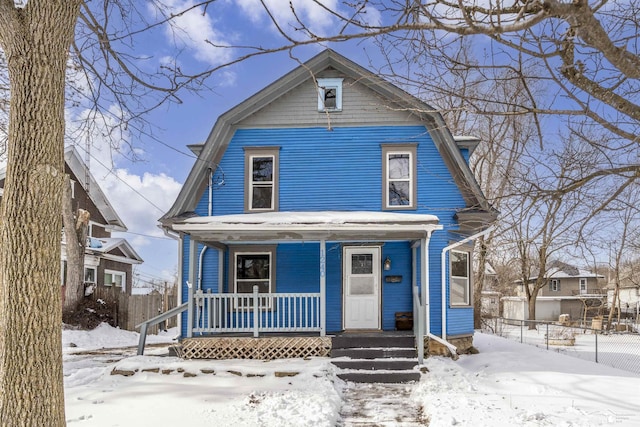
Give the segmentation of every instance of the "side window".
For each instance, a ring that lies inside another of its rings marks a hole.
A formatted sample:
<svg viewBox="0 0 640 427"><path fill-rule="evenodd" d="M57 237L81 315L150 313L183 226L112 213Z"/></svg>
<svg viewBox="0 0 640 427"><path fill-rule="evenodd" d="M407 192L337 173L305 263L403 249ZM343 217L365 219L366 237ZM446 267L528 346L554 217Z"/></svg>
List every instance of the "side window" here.
<svg viewBox="0 0 640 427"><path fill-rule="evenodd" d="M318 96L318 111L323 112L342 111L342 88L343 78L317 78Z"/></svg>
<svg viewBox="0 0 640 427"><path fill-rule="evenodd" d="M86 267L85 270L84 282L87 283L95 284L96 282L96 268L94 267Z"/></svg>
<svg viewBox="0 0 640 427"><path fill-rule="evenodd" d="M558 279L551 279L549 285L550 291L554 291L555 292L560 291L560 280Z"/></svg>
<svg viewBox="0 0 640 427"><path fill-rule="evenodd" d="M452 250L450 253L450 302L452 306L467 306L471 304L471 289L470 276L469 253L456 251Z"/></svg>
<svg viewBox="0 0 640 427"><path fill-rule="evenodd" d="M383 156L382 160L383 180L383 209L416 209L417 190L416 163L416 145L400 144L394 144L392 145L383 145L382 150Z"/></svg>
<svg viewBox="0 0 640 427"><path fill-rule="evenodd" d="M113 286L122 288L123 292L125 290L126 282L126 275L124 272L109 270L105 269L104 278L104 286Z"/></svg>
<svg viewBox="0 0 640 427"><path fill-rule="evenodd" d="M245 212L253 212L278 211L278 192L279 178L278 174L279 168L279 147L267 147L263 148L245 148Z"/></svg>

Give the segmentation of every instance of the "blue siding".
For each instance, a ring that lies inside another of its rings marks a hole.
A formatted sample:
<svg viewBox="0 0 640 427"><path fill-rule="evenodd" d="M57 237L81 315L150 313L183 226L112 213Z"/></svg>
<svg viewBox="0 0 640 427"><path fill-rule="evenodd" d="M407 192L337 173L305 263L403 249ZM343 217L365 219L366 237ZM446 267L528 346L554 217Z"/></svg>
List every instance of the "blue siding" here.
<svg viewBox="0 0 640 427"><path fill-rule="evenodd" d="M244 208L244 147L265 146L280 146L279 205L281 211L326 210L360 210L379 211L382 206L382 157L380 144L413 142L418 144L418 209L414 213L429 213L433 210L447 209L448 216L452 216L451 208L465 206L462 198L426 129L420 126L407 126L399 127L383 126L383 127L337 128L331 131L324 128L284 129L243 129L236 132L220 163L220 169L224 171L225 185L213 191L213 215L241 213ZM197 209L198 214L207 215L207 193L205 192Z"/></svg>
<svg viewBox="0 0 640 427"><path fill-rule="evenodd" d="M411 250L409 242L390 242L384 244L382 250L382 260L384 261L387 256L392 260L391 269L387 271L382 270L382 330L395 330L395 312L411 312L413 308L412 295L412 289ZM402 276L402 281L399 283L386 283L385 276Z"/></svg>
<svg viewBox="0 0 640 427"><path fill-rule="evenodd" d="M430 242L430 279L429 284L430 300L431 332L440 335L442 330L441 317L440 255L443 247L460 238L448 231L459 226L454 218L455 209L465 207L464 199L424 126L372 126L329 130L325 128L245 129L237 130L219 164L226 183L213 191L213 215L221 215L242 213L244 208L244 147L280 146L279 181L279 210L286 211L361 210L380 211L382 207L382 144L417 143L418 198L417 209L403 212L437 215L445 230L434 232ZM393 262L391 272L382 271L382 328L388 330L395 328L395 312L412 310L411 277L411 250L409 242L385 242L382 251L382 261L389 255ZM319 246L317 242L300 244L289 243L278 245L276 257L276 290L280 292L316 292L319 288ZM337 242L327 242L327 332L342 331L342 245ZM453 335L473 332L473 310L469 308L447 309L448 321L447 334ZM207 249L203 273L203 288L218 292L218 250ZM204 191L195 213L204 216L208 211L208 192ZM183 278L188 279L188 235L184 240ZM385 275L402 275L402 283L384 283ZM223 290L227 290L227 272L224 271ZM183 316L183 336L186 332L186 316ZM189 292L183 283L183 300ZM225 265L228 270L228 255L225 255ZM468 152L462 154L468 161Z"/></svg>

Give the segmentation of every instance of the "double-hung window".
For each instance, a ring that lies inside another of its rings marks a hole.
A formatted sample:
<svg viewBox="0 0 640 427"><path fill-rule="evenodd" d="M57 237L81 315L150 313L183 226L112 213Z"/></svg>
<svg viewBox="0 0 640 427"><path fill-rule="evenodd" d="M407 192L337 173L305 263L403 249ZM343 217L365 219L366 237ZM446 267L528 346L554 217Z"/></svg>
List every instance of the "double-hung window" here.
<svg viewBox="0 0 640 427"><path fill-rule="evenodd" d="M551 279L549 283L549 290L555 292L560 291L560 280L558 279Z"/></svg>
<svg viewBox="0 0 640 427"><path fill-rule="evenodd" d="M272 211L277 210L278 198L278 177L279 149L276 147L267 147L263 148L245 148L245 211L249 212Z"/></svg>
<svg viewBox="0 0 640 427"><path fill-rule="evenodd" d="M122 288L123 292L125 290L126 280L126 274L123 272L105 269L104 276L104 286L113 286Z"/></svg>
<svg viewBox="0 0 640 427"><path fill-rule="evenodd" d="M471 304L471 291L470 268L469 254L470 253L452 250L450 253L450 302L452 306L467 306Z"/></svg>
<svg viewBox="0 0 640 427"><path fill-rule="evenodd" d="M327 112L342 111L342 88L343 78L317 78L318 92L318 112Z"/></svg>
<svg viewBox="0 0 640 427"><path fill-rule="evenodd" d="M233 249L231 255L234 265L232 272L231 282L232 292L240 294L248 294L253 293L254 286L258 286L258 293L269 293L274 292L274 261L275 247L264 246L266 247L252 247L244 249ZM246 306L253 306L253 298L243 298L238 303L239 308ZM269 301L265 298L260 301L261 308L269 308Z"/></svg>
<svg viewBox="0 0 640 427"><path fill-rule="evenodd" d="M392 144L387 145L382 145L383 161L383 209L416 209L416 204L417 193L416 184L416 145L412 144Z"/></svg>

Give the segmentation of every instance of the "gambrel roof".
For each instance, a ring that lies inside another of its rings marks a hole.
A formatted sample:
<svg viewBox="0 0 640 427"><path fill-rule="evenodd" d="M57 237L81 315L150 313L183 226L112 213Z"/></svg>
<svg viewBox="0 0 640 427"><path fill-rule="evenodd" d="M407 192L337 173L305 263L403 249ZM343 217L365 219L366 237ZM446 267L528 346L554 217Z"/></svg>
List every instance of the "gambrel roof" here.
<svg viewBox="0 0 640 427"><path fill-rule="evenodd" d="M465 201L467 209L457 214L460 221L485 224L494 220L496 213L487 201L461 153L458 144L448 129L441 114L433 107L381 78L377 75L330 49L326 49L314 57L231 109L219 116L205 143L199 147L194 147L198 157L172 207L160 220L166 226L186 216L190 216L195 209L206 187L210 168L217 165L225 152L238 124L263 108L312 79L319 73L331 68L371 90L391 108L409 112L427 127L433 141L449 170ZM461 141L466 142L470 151L478 140Z"/></svg>

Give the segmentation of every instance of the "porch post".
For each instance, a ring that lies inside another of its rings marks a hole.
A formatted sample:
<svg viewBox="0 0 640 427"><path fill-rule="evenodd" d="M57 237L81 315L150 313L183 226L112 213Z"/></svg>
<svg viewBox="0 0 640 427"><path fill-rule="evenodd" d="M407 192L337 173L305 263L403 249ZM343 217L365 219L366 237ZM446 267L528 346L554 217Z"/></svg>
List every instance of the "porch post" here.
<svg viewBox="0 0 640 427"><path fill-rule="evenodd" d="M411 271L412 273L412 295L414 299L413 304L414 310L414 323L413 328L415 337L419 363L422 364L424 359L424 334L422 318L424 314L424 308L421 301L414 301L418 298L417 287L417 248L414 243L411 247L412 255Z"/></svg>
<svg viewBox="0 0 640 427"><path fill-rule="evenodd" d="M428 253L428 239L424 237L421 241L421 285L422 283L421 301L424 313L424 318L420 319L424 326L425 335L430 333L430 309L429 304L430 300L429 295L429 285L428 264L429 260Z"/></svg>
<svg viewBox="0 0 640 427"><path fill-rule="evenodd" d="M193 336L194 306L194 285L196 282L197 260L197 242L190 235L189 242L189 271L187 284L188 286L188 300L187 325L187 337L190 338Z"/></svg>
<svg viewBox="0 0 640 427"><path fill-rule="evenodd" d="M325 336L326 332L326 242L323 238L320 242L320 336Z"/></svg>

